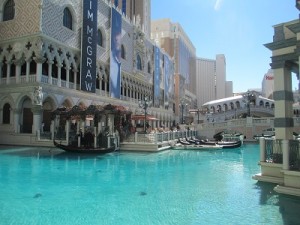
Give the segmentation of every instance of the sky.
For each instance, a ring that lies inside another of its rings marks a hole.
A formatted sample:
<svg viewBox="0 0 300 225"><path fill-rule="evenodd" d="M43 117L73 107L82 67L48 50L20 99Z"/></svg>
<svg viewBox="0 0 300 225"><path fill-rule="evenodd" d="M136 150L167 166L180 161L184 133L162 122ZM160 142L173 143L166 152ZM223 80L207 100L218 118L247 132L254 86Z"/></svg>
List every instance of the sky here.
<svg viewBox="0 0 300 225"><path fill-rule="evenodd" d="M263 76L267 73L270 68L271 58L272 52L263 45L273 41L274 30L273 26L285 22L291 21L299 18L299 12L295 6L295 0L182 0L151 0L151 16L152 20L166 18L170 18L173 23L179 23L189 37L196 49L196 53L197 57L212 59L216 59L216 54L224 54L226 59L226 81L233 81L233 92L244 92L250 89L254 89L261 88ZM297 86L295 79L293 76L293 89Z"/></svg>

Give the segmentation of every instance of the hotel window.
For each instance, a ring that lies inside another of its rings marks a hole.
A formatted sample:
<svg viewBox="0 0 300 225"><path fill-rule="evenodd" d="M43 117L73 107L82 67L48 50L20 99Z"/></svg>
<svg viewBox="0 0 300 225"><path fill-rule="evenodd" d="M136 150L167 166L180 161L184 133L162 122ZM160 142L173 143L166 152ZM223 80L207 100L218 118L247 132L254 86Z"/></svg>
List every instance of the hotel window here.
<svg viewBox="0 0 300 225"><path fill-rule="evenodd" d="M15 13L15 4L13 0L8 0L5 4L3 10L3 21L6 21L14 19Z"/></svg>
<svg viewBox="0 0 300 225"><path fill-rule="evenodd" d="M142 70L142 63L140 55L137 55L137 68L138 70Z"/></svg>
<svg viewBox="0 0 300 225"><path fill-rule="evenodd" d="M72 19L72 15L69 9L67 8L64 9L63 21L63 25L71 30L72 30L73 26L72 26L73 24L71 23L73 23Z"/></svg>
<svg viewBox="0 0 300 225"><path fill-rule="evenodd" d="M98 33L97 44L102 47L103 47L103 37L102 33L100 29L98 29Z"/></svg>
<svg viewBox="0 0 300 225"><path fill-rule="evenodd" d="M121 45L121 57L122 59L126 59L126 54L124 45Z"/></svg>

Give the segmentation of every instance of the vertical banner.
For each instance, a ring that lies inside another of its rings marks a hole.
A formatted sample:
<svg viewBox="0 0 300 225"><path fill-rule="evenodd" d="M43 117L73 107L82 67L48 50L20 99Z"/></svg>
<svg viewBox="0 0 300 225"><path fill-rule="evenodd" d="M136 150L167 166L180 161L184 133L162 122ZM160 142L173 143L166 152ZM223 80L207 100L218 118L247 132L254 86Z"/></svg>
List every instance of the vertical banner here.
<svg viewBox="0 0 300 225"><path fill-rule="evenodd" d="M164 55L164 104L167 109L169 106L169 96L170 92L169 94L170 78L170 61L167 55Z"/></svg>
<svg viewBox="0 0 300 225"><path fill-rule="evenodd" d="M159 107L160 105L160 50L156 45L154 48L154 55L155 59L154 62L155 66L154 73L154 80L153 84L154 88L154 95L153 93L154 99L154 107Z"/></svg>
<svg viewBox="0 0 300 225"><path fill-rule="evenodd" d="M111 97L120 99L121 92L120 94L121 85L121 49L122 27L122 18L120 13L118 13L116 9L112 8L111 15L111 44L110 65L110 93Z"/></svg>
<svg viewBox="0 0 300 225"><path fill-rule="evenodd" d="M83 15L82 30L82 34L81 41L82 39L81 48L81 90L89 92L95 93L96 89L96 56L97 50L96 52L97 46L97 0L83 0Z"/></svg>

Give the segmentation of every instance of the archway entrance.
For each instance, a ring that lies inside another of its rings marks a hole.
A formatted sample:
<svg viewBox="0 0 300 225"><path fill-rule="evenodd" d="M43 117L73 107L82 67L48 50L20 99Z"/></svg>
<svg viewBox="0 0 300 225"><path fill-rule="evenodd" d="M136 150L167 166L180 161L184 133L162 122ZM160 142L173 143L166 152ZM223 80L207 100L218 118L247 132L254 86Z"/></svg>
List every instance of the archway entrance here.
<svg viewBox="0 0 300 225"><path fill-rule="evenodd" d="M21 133L32 133L33 119L33 114L31 110L32 106L31 101L28 97L27 99L25 99L22 105L22 114L21 129Z"/></svg>

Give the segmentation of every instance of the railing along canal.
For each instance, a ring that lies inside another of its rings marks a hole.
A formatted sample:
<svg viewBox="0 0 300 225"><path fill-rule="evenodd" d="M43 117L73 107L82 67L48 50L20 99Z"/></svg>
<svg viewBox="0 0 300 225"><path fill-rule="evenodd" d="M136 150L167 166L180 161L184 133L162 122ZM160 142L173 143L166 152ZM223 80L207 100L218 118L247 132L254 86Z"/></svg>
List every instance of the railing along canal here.
<svg viewBox="0 0 300 225"><path fill-rule="evenodd" d="M265 162L270 163L275 163L282 164L283 162L283 147L282 149L283 144L283 140L269 139L266 138L264 142L264 150L265 148L264 154ZM292 170L300 171L300 150L299 146L300 142L297 140L288 140L289 160L289 169Z"/></svg>

